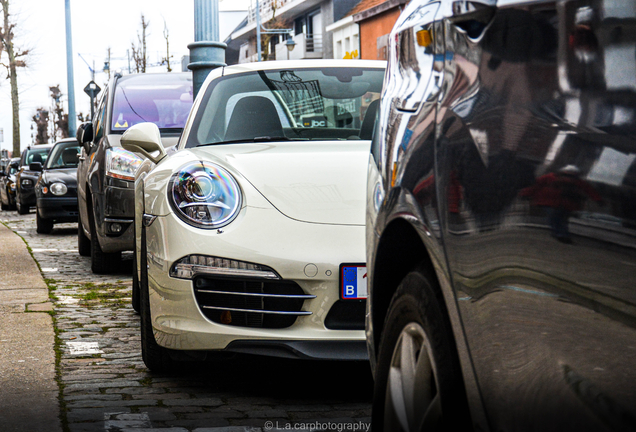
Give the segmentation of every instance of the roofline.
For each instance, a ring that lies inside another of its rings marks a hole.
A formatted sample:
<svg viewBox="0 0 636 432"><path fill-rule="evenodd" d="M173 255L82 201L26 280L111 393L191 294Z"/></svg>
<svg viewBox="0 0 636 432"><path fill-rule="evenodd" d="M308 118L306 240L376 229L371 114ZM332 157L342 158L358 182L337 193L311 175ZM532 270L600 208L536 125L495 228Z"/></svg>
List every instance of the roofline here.
<svg viewBox="0 0 636 432"><path fill-rule="evenodd" d="M326 31L331 32L347 26L351 24L355 24L353 19L353 15L349 15L331 24L325 28Z"/></svg>
<svg viewBox="0 0 636 432"><path fill-rule="evenodd" d="M353 60L331 59L318 59L314 60L308 59L302 60L287 60L269 61L245 63L223 67L223 75L233 74L251 71L288 69L304 69L320 67L349 67L386 69L386 61L376 60Z"/></svg>
<svg viewBox="0 0 636 432"><path fill-rule="evenodd" d="M373 17L394 8L406 4L411 0L388 0L383 3L366 10L360 12L353 15L353 21L357 23Z"/></svg>

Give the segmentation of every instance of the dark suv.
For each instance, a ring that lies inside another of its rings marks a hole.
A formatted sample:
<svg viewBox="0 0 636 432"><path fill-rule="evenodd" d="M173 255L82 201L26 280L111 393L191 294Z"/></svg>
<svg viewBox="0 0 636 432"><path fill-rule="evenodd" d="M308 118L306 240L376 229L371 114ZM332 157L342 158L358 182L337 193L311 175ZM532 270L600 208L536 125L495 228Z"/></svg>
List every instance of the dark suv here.
<svg viewBox="0 0 636 432"><path fill-rule="evenodd" d="M389 62L369 167L367 213L367 252L369 283L367 342L375 378L373 431L423 430L564 431L636 430L636 160L636 0L581 0L561 1L495 0L412 2L404 10L390 36Z"/></svg>
<svg viewBox="0 0 636 432"><path fill-rule="evenodd" d="M135 173L142 161L138 156L121 148L120 141L122 134L132 125L143 122L153 122L160 128L163 144L167 148L177 143L192 105L192 75L188 73L165 73L161 74L136 74L116 77L111 80L101 96L93 122L81 125L76 136L83 147L78 168L78 194L79 214L78 247L80 255L91 256L93 273L108 273L117 269L122 251L132 251L134 243L134 183Z"/></svg>
<svg viewBox="0 0 636 432"><path fill-rule="evenodd" d="M44 144L29 147L22 152L20 163L20 168L16 176L16 207L19 214L23 215L29 213L31 207L36 207L36 201L35 186L41 173L41 166L45 163L54 144ZM31 169L34 163L40 163L40 169Z"/></svg>

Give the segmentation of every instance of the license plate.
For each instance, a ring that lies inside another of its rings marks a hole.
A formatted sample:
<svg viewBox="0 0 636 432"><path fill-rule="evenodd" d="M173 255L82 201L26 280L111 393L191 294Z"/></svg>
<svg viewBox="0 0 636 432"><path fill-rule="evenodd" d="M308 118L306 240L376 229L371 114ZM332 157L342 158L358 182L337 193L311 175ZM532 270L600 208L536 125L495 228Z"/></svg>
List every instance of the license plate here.
<svg viewBox="0 0 636 432"><path fill-rule="evenodd" d="M341 264L340 269L340 280L341 292L340 290L341 299L346 300L361 300L367 298L367 281L368 281L366 265L364 264Z"/></svg>

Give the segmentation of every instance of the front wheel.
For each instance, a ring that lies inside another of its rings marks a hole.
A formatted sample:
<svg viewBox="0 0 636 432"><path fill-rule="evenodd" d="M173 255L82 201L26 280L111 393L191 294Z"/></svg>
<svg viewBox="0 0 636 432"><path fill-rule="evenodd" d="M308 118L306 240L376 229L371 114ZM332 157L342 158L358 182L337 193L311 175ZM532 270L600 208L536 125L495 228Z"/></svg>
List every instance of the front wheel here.
<svg viewBox="0 0 636 432"><path fill-rule="evenodd" d="M135 246L133 252L133 258L132 289L132 306L134 311L138 313L140 312L140 291L138 273L137 255L136 244L136 229L134 234L135 242Z"/></svg>
<svg viewBox="0 0 636 432"><path fill-rule="evenodd" d="M91 242L89 238L85 235L82 223L81 215L78 222L78 251L80 256L87 257L91 255Z"/></svg>
<svg viewBox="0 0 636 432"><path fill-rule="evenodd" d="M42 218L39 213L39 212L36 211L36 232L39 234L50 234L52 230L54 225L53 220L49 219Z"/></svg>
<svg viewBox="0 0 636 432"><path fill-rule="evenodd" d="M153 372L169 372L174 369L174 362L170 356L169 350L159 345L155 338L152 326L149 296L147 256L145 229L142 226L141 239L141 248L139 261L140 267L139 289L140 299L141 331L141 338L142 358L146 366Z"/></svg>
<svg viewBox="0 0 636 432"><path fill-rule="evenodd" d="M18 214L23 215L24 215L28 214L30 209L29 206L22 205L19 199L20 198L16 199L16 206Z"/></svg>
<svg viewBox="0 0 636 432"><path fill-rule="evenodd" d="M93 273L98 274L107 274L112 273L117 270L121 262L121 252L107 253L103 251L99 243L95 222L89 215L89 219L91 219L91 236L90 240L91 250L91 268Z"/></svg>
<svg viewBox="0 0 636 432"><path fill-rule="evenodd" d="M470 420L459 361L450 324L441 293L427 269L420 266L403 279L391 301L379 345L372 415L372 430L377 431L439 431L470 430Z"/></svg>

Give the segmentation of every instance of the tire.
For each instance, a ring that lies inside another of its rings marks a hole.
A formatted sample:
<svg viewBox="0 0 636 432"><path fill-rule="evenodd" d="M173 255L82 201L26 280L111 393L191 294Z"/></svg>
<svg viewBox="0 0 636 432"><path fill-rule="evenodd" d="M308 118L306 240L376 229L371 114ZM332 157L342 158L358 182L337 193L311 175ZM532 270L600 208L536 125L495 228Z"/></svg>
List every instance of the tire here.
<svg viewBox="0 0 636 432"><path fill-rule="evenodd" d="M121 252L107 253L102 250L97 236L96 227L93 218L89 214L91 233L90 243L91 249L91 269L94 274L110 274L117 270L121 263Z"/></svg>
<svg viewBox="0 0 636 432"><path fill-rule="evenodd" d="M136 242L136 229L134 235L135 242L135 246L133 251L132 288L132 307L135 312L140 313L140 291L138 273L137 259Z"/></svg>
<svg viewBox="0 0 636 432"><path fill-rule="evenodd" d="M140 276L139 280L141 335L142 358L146 366L153 372L161 373L173 371L175 364L170 355L169 350L159 345L156 341L152 327L149 297L147 257L145 228L142 228L141 239L140 266Z"/></svg>
<svg viewBox="0 0 636 432"><path fill-rule="evenodd" d="M84 234L82 222L80 217L78 221L78 251L80 256L87 257L91 255L91 242L89 238Z"/></svg>
<svg viewBox="0 0 636 432"><path fill-rule="evenodd" d="M414 431L457 431L470 430L470 419L461 370L448 315L439 289L425 267L420 266L403 279L391 301L379 345L372 414L372 428L373 432ZM412 354L410 363L404 354Z"/></svg>
<svg viewBox="0 0 636 432"><path fill-rule="evenodd" d="M25 206L21 204L19 198L16 198L16 207L18 214L23 215L24 215L28 214L30 209L29 206Z"/></svg>
<svg viewBox="0 0 636 432"><path fill-rule="evenodd" d="M39 213L36 209L36 232L39 234L50 234L53 229L54 224L52 219L47 219L41 218Z"/></svg>

